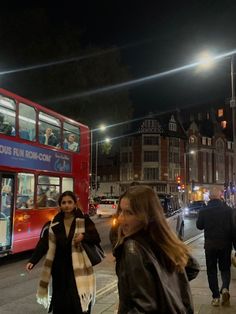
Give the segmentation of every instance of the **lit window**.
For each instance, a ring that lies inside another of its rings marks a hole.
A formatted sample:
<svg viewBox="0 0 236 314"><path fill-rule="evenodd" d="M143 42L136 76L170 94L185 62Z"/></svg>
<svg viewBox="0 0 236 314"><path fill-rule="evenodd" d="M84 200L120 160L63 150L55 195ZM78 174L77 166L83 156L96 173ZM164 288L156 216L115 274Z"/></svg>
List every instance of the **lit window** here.
<svg viewBox="0 0 236 314"><path fill-rule="evenodd" d="M208 146L211 146L212 141L211 138L207 138L207 142Z"/></svg>
<svg viewBox="0 0 236 314"><path fill-rule="evenodd" d="M221 126L224 130L227 126L227 121L223 120L225 121L221 121Z"/></svg>
<svg viewBox="0 0 236 314"><path fill-rule="evenodd" d="M218 109L218 117L222 117L224 114L224 110L222 109Z"/></svg>

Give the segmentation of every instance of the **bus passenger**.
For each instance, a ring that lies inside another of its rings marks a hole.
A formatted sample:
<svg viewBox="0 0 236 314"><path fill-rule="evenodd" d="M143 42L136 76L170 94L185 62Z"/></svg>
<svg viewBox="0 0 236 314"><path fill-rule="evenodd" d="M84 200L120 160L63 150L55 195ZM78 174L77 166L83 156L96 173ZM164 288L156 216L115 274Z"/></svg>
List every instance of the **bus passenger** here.
<svg viewBox="0 0 236 314"><path fill-rule="evenodd" d="M27 263L26 268L29 272L46 253L46 257L37 293L37 302L49 307L49 312L53 311L53 314L66 313L75 313L79 314L86 313L91 313L91 306L95 296L95 278L92 266L82 246L83 242L98 244L101 242L100 237L93 222L88 215L84 215L80 209L76 207L77 199L75 194L70 191L66 191L60 195L58 200L60 211L54 218L48 230L44 232L43 236L39 241L37 246L29 262ZM52 296L51 303L48 297L48 285L50 281L51 273L52 275Z"/></svg>
<svg viewBox="0 0 236 314"><path fill-rule="evenodd" d="M38 186L37 199L37 207L39 208L46 207L47 205L47 190L43 189L45 188L39 187Z"/></svg>
<svg viewBox="0 0 236 314"><path fill-rule="evenodd" d="M13 136L15 135L15 129L11 124L10 122L6 121L4 121L4 116L1 112L0 115L0 133Z"/></svg>
<svg viewBox="0 0 236 314"><path fill-rule="evenodd" d="M54 134L51 128L47 128L44 135L43 134L42 142L43 144L53 146L57 146L58 142L58 140Z"/></svg>
<svg viewBox="0 0 236 314"><path fill-rule="evenodd" d="M73 151L77 151L78 149L78 142L75 141L75 134L71 133L70 133L66 139L65 137L64 144L64 149Z"/></svg>

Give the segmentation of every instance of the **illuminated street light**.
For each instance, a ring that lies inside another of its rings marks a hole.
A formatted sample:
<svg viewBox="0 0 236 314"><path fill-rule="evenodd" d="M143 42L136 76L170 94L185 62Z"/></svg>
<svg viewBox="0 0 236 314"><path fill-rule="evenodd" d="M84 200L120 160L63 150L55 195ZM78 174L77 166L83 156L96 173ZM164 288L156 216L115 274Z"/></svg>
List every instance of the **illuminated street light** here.
<svg viewBox="0 0 236 314"><path fill-rule="evenodd" d="M214 56L209 53L209 52L206 51L204 52L200 55L199 63L199 67L202 68L207 69L213 66L213 65L215 61L215 60Z"/></svg>
<svg viewBox="0 0 236 314"><path fill-rule="evenodd" d="M107 127L103 124L101 124L99 128L99 131L100 129L103 133L105 131Z"/></svg>

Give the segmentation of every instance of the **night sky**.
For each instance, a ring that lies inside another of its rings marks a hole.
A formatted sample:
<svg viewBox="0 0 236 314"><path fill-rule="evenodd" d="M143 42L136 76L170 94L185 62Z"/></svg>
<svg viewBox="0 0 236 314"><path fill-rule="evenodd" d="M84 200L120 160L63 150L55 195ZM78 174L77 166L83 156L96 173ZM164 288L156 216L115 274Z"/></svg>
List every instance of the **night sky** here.
<svg viewBox="0 0 236 314"><path fill-rule="evenodd" d="M81 1L78 8L71 6L64 6L44 9L45 15L50 31L60 32L63 28L69 31L73 29L81 33L76 39L81 47L93 46L95 45L105 49L116 47L120 48L122 61L127 67L133 79L145 77L195 62L202 51L209 50L216 55L236 49L236 1L231 0L217 1L177 1L173 4L169 1L161 2L148 0L144 1L111 1ZM216 62L215 68L204 72L191 69L136 85L129 88L136 115L141 115L151 111L159 111L206 103L225 103L230 96L230 58ZM23 58L18 58L14 53L16 43L20 45L28 44L27 39L32 40L35 24L40 24L34 9L31 21L21 19L21 14L25 8L10 10L5 9L0 14L1 57L0 66L3 70L14 68L18 65L23 66L28 65L27 55ZM20 91L15 79L19 73L0 77L2 86L17 92L24 97L28 95L27 89L23 87ZM58 57L62 59L69 57L61 51ZM47 49L53 49L53 39L51 45ZM43 69L50 72L50 67ZM42 61L39 56L38 64ZM44 27L41 32L46 32ZM47 105L46 101L43 105Z"/></svg>

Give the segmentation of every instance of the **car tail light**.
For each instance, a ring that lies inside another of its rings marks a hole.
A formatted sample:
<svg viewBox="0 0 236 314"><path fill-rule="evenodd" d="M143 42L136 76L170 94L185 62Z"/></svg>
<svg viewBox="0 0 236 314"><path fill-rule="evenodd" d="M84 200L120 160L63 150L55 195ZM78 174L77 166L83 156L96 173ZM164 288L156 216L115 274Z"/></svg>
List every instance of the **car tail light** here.
<svg viewBox="0 0 236 314"><path fill-rule="evenodd" d="M112 225L113 227L117 225L118 221L118 219L117 218L113 218L112 221Z"/></svg>
<svg viewBox="0 0 236 314"><path fill-rule="evenodd" d="M112 208L115 209L116 209L116 205L112 205Z"/></svg>
<svg viewBox="0 0 236 314"><path fill-rule="evenodd" d="M98 209L99 208L99 204L95 207Z"/></svg>

